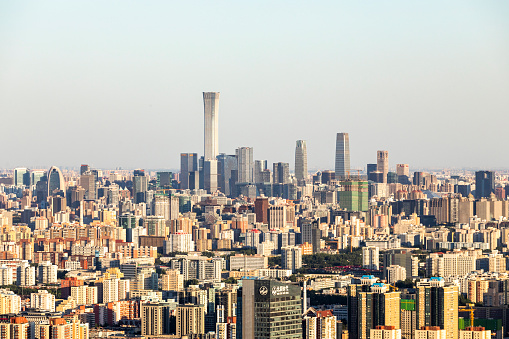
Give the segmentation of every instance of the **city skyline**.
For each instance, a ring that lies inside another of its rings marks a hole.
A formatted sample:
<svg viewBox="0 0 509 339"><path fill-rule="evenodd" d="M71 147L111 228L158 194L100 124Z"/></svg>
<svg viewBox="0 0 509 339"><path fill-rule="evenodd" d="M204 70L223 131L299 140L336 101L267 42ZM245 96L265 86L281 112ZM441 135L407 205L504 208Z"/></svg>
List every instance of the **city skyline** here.
<svg viewBox="0 0 509 339"><path fill-rule="evenodd" d="M437 167L503 168L508 166L493 145L508 143L503 123L509 103L506 93L509 87L508 2L454 2L411 4L407 2L354 4L321 2L314 4L263 3L259 5L227 3L220 5L204 3L198 12L188 3L169 4L160 2L158 12L134 3L120 11L114 4L103 4L101 11L87 3L53 5L8 3L0 5L0 32L2 75L0 79L0 109L4 114L4 124L16 124L17 128L2 130L9 147L5 147L0 168L41 165L76 166L84 162L103 168L178 168L180 152L201 152L203 148L201 91L221 91L220 153L232 154L236 148L246 145L254 148L254 158L293 164L295 140L307 140L309 168L333 168L334 138L338 130L351 134L351 167L356 168L372 162L377 149L389 150L392 163L409 163L412 168ZM59 152L40 152L41 139L47 145L59 144ZM490 116L484 129L475 123L480 116ZM164 152L155 156L156 145L164 145ZM72 137L77 131L88 131L78 138ZM110 16L116 16L116 25L110 25Z"/></svg>

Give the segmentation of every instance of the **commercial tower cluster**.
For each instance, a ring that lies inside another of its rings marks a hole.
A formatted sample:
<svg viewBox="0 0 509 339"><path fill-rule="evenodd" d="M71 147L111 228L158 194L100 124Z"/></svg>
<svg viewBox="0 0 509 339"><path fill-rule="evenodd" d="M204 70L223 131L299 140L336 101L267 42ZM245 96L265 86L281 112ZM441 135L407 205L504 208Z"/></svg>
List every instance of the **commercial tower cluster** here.
<svg viewBox="0 0 509 339"><path fill-rule="evenodd" d="M234 196L241 194L252 197L257 195L261 192L269 196L275 195L280 196L295 196L296 191L291 179L289 164L283 162L273 163L272 171L268 168L266 160L254 160L253 147L238 147L232 155L219 153L219 126L218 121L220 92L203 92L204 108L204 154L201 158L197 153L181 153L180 189L203 189L211 193L219 191L228 196ZM306 140L297 140L295 151L295 183L305 184L308 179L307 154Z"/></svg>

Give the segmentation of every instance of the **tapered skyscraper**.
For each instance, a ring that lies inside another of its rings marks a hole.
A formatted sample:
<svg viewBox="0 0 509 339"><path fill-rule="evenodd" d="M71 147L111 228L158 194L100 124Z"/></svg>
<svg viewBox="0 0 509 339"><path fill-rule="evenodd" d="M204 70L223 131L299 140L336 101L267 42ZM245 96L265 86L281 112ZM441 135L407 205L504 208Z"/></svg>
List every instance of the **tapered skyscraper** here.
<svg viewBox="0 0 509 339"><path fill-rule="evenodd" d="M219 98L220 92L203 92L204 108L204 160L216 160L216 158L219 154L218 143L218 116Z"/></svg>
<svg viewBox="0 0 509 339"><path fill-rule="evenodd" d="M349 141L349 137L348 133L337 133L336 147L335 166L335 176L338 180L346 178L349 174L350 170L350 158Z"/></svg>
<svg viewBox="0 0 509 339"><path fill-rule="evenodd" d="M389 168L389 158L388 151L387 151L379 150L381 151L377 151L377 171L382 173L382 175L383 183L387 183L387 176Z"/></svg>
<svg viewBox="0 0 509 339"><path fill-rule="evenodd" d="M297 140L296 144L295 157L295 175L297 180L301 180L306 179L308 175L307 160L307 148L305 140Z"/></svg>

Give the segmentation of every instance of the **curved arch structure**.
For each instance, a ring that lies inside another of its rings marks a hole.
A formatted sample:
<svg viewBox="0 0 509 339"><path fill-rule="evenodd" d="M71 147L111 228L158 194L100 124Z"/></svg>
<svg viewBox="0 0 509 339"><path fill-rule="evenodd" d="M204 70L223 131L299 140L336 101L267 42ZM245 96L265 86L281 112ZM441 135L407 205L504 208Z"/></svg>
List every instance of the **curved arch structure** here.
<svg viewBox="0 0 509 339"><path fill-rule="evenodd" d="M53 191L55 190L59 190L63 191L65 198L65 183L63 175L61 171L58 167L54 166L53 166L48 170L47 177L48 197L51 196Z"/></svg>

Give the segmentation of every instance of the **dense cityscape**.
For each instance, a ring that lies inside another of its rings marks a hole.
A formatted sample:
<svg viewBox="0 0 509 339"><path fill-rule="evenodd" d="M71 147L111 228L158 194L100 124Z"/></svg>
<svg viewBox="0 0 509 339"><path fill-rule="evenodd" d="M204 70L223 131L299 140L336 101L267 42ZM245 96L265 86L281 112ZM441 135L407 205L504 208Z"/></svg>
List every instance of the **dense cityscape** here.
<svg viewBox="0 0 509 339"><path fill-rule="evenodd" d="M253 147L238 147L233 154L219 153L219 92L203 92L204 153L180 153L180 171L121 170L99 169L83 164L77 169L30 169L22 166L0 172L0 336L6 339L171 338L243 339L266 338L348 339L500 339L509 336L509 263L507 259L509 239L509 174L505 172L457 170L411 171L411 164L390 164L389 150L378 150L362 171L350 168L350 135L344 131L336 134L335 168L308 172L307 140L296 140L293 170L288 163L253 159Z"/></svg>

